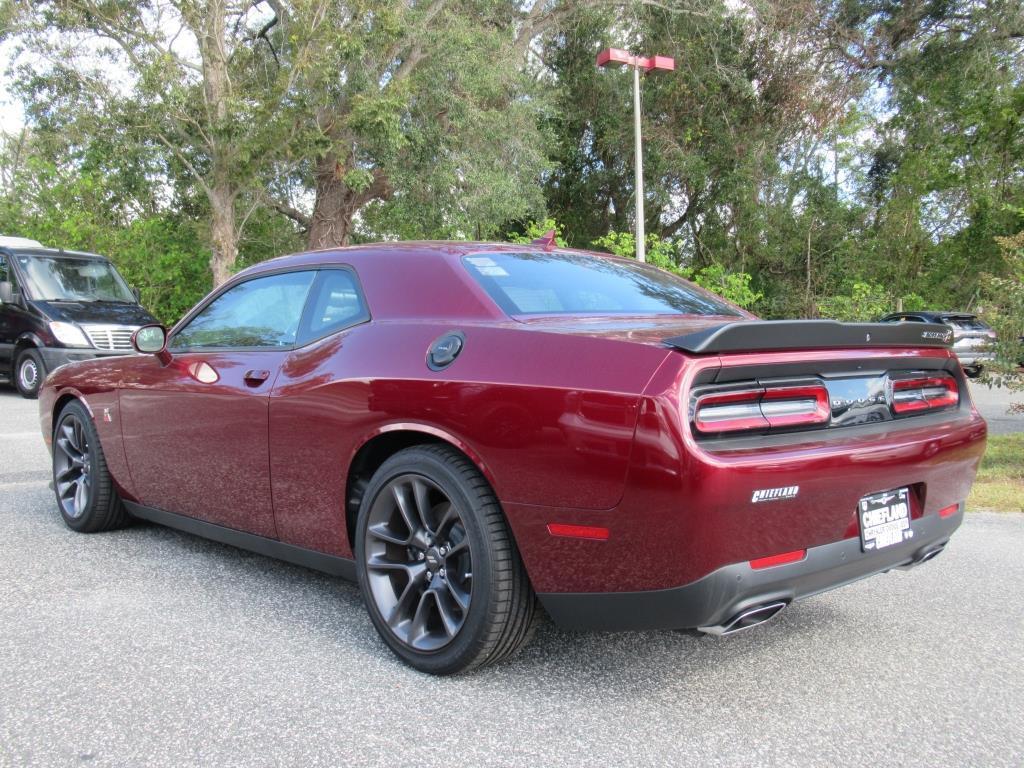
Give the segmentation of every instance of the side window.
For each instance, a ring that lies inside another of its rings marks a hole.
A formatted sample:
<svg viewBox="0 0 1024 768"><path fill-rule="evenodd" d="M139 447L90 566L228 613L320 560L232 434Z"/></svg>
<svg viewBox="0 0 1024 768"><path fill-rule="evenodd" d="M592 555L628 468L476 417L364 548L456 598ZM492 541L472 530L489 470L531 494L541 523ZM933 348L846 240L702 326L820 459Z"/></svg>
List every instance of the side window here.
<svg viewBox="0 0 1024 768"><path fill-rule="evenodd" d="M249 280L234 287L222 294L207 306L170 340L170 349L201 348L273 348L290 346L295 343L304 305L315 275L314 270L273 275Z"/></svg>
<svg viewBox="0 0 1024 768"><path fill-rule="evenodd" d="M9 257L0 252L0 282L7 281L11 283L12 292L16 293L20 291L17 275L13 264L9 263Z"/></svg>
<svg viewBox="0 0 1024 768"><path fill-rule="evenodd" d="M306 343L337 331L368 320L370 316L356 279L354 273L346 269L325 269L319 272L317 280L313 288L299 335L299 343Z"/></svg>

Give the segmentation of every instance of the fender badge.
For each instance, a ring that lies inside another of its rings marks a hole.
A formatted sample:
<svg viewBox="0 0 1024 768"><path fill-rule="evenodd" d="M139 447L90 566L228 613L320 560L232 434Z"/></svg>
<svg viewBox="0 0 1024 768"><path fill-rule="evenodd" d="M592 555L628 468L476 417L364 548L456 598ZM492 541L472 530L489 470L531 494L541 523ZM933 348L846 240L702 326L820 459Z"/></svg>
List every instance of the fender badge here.
<svg viewBox="0 0 1024 768"><path fill-rule="evenodd" d="M103 421L108 423L112 422L112 416L109 408L104 407L103 410Z"/></svg>
<svg viewBox="0 0 1024 768"><path fill-rule="evenodd" d="M791 486L778 488L755 490L752 495L751 502L755 503L780 500L794 499L798 494L799 490L799 486Z"/></svg>

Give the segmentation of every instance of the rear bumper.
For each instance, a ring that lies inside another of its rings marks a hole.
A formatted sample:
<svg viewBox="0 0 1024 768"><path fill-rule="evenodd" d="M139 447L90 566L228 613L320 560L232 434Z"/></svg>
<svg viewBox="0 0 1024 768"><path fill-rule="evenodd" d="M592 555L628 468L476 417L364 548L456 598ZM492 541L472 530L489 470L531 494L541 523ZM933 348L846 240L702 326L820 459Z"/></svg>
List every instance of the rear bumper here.
<svg viewBox="0 0 1024 768"><path fill-rule="evenodd" d="M128 351L118 350L111 351L88 348L43 347L38 350L42 358L47 373L54 371L58 367L71 363L105 357L126 356L134 353Z"/></svg>
<svg viewBox="0 0 1024 768"><path fill-rule="evenodd" d="M733 617L756 606L773 602L787 603L829 590L890 569L911 567L937 554L962 522L964 512L962 503L960 511L946 518L932 513L912 522L914 538L905 544L866 554L862 552L859 536L807 549L805 559L799 562L755 571L746 562L727 565L692 583L668 589L634 592L594 593L540 593L538 597L553 620L561 627L579 631L607 631L697 628L721 625Z"/></svg>

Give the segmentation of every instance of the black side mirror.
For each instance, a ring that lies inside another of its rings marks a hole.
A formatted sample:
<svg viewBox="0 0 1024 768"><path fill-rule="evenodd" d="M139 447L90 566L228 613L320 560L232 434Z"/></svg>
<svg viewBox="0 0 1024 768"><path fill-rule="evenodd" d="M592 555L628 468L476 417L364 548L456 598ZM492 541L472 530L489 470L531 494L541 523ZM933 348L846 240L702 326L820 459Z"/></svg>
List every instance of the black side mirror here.
<svg viewBox="0 0 1024 768"><path fill-rule="evenodd" d="M0 281L0 303L6 304L15 303L14 293L12 283L9 281Z"/></svg>

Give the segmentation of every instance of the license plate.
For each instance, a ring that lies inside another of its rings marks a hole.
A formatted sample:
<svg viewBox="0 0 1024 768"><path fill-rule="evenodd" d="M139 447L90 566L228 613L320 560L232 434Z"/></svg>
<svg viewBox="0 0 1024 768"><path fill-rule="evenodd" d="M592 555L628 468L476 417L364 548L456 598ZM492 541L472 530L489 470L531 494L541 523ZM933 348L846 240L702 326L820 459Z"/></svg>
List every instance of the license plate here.
<svg viewBox="0 0 1024 768"><path fill-rule="evenodd" d="M868 495L862 498L859 503L860 530L862 550L866 552L873 551L900 544L914 536L910 524L909 488L901 488L890 491Z"/></svg>

